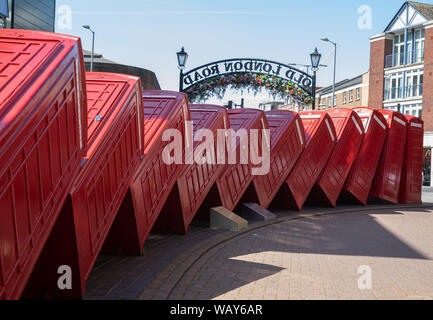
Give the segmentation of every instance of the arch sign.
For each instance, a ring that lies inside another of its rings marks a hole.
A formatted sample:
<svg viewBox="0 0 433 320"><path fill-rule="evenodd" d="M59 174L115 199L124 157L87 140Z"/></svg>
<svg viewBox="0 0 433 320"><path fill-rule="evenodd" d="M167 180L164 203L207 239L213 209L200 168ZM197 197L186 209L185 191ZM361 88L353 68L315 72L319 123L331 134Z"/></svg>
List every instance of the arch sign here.
<svg viewBox="0 0 433 320"><path fill-rule="evenodd" d="M256 92L264 88L268 90L273 94L283 98L295 100L304 104L312 102L314 96L315 86L315 76L312 76L302 71L282 63L261 59L242 58L240 59L233 59L223 60L207 64L192 70L186 73L181 73L180 91L187 93L190 99L195 100L201 100L215 95L221 97L227 88L230 86L235 89L252 89Z"/></svg>

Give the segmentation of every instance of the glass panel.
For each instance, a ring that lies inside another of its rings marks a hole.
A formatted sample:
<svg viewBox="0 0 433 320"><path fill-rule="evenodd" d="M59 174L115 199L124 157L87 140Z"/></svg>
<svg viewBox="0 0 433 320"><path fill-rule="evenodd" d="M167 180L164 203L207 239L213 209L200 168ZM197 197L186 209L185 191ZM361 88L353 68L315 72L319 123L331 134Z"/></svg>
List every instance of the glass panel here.
<svg viewBox="0 0 433 320"><path fill-rule="evenodd" d="M425 42L423 39L421 42L421 54L420 52L421 56L421 61L424 61L424 50Z"/></svg>
<svg viewBox="0 0 433 320"><path fill-rule="evenodd" d="M399 48L399 63L400 65L404 64L404 47L402 44Z"/></svg>
<svg viewBox="0 0 433 320"><path fill-rule="evenodd" d="M8 0L9 14L9 16L6 20L6 28L11 28L11 23L12 7L12 0Z"/></svg>
<svg viewBox="0 0 433 320"><path fill-rule="evenodd" d="M401 96L401 92L400 88L402 87L402 79L400 78L398 78L398 87L397 89L398 93L397 94L399 99Z"/></svg>
<svg viewBox="0 0 433 320"><path fill-rule="evenodd" d="M420 75L419 88L419 95L421 96L423 93L423 74Z"/></svg>

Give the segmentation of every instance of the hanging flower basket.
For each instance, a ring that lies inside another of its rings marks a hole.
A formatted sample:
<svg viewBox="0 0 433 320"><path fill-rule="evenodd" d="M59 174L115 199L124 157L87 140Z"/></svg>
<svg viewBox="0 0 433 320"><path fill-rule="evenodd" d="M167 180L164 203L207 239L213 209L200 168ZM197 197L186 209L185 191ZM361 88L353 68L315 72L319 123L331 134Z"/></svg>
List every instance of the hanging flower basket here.
<svg viewBox="0 0 433 320"><path fill-rule="evenodd" d="M263 89L267 90L273 97L297 103L300 105L304 105L311 104L313 100L311 96L304 90L294 83L274 76L262 74L248 73L234 73L236 74L224 75L208 79L191 87L185 91L191 104L207 100L215 97L222 100L227 89L232 89L236 91L247 89L248 93L252 91L256 96Z"/></svg>

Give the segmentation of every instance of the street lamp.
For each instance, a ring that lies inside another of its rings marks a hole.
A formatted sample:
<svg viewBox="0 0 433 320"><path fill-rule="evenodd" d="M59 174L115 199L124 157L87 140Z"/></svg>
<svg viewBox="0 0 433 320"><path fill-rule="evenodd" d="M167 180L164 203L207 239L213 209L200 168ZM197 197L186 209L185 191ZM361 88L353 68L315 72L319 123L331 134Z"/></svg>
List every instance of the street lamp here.
<svg viewBox="0 0 433 320"><path fill-rule="evenodd" d="M177 52L178 66L179 70L180 68L180 82L179 91L182 92L183 92L183 71L186 65L186 63L188 59L188 55L186 51L185 52L184 47L182 47L181 51Z"/></svg>
<svg viewBox="0 0 433 320"><path fill-rule="evenodd" d="M93 72L94 55L95 37L95 33L91 28L89 25L83 25L82 27L85 29L90 30L88 31L92 32L92 48L91 59L90 72Z"/></svg>
<svg viewBox="0 0 433 320"><path fill-rule="evenodd" d="M317 48L316 47L314 52L310 54L311 60L311 66L313 73L313 79L312 90L313 102L312 109L315 110L316 96L315 97L316 91L316 73L319 68L321 58L321 54L319 53Z"/></svg>
<svg viewBox="0 0 433 320"><path fill-rule="evenodd" d="M332 41L327 38L322 38L321 40L325 42L328 42L334 45L334 67L333 84L333 94L332 98L333 104L332 106L334 109L335 105L335 90L336 76L336 72L337 54L337 43L336 43Z"/></svg>

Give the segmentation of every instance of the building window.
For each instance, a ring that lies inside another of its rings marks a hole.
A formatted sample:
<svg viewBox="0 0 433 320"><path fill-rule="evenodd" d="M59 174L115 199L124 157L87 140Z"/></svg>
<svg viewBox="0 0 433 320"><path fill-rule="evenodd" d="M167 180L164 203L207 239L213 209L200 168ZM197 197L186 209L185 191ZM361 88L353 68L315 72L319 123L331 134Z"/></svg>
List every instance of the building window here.
<svg viewBox="0 0 433 320"><path fill-rule="evenodd" d="M422 96L423 92L423 69L420 69L416 70L412 70L407 72L406 75L406 89L405 87L406 93L405 91L406 95L407 98L414 97L418 97Z"/></svg>
<svg viewBox="0 0 433 320"><path fill-rule="evenodd" d="M418 63L424 61L425 34L424 28L420 28L422 29L410 30L408 31L406 52L405 51L405 37L404 33L399 34L394 37L393 46L393 54L386 57L385 66L386 68L391 67L408 64Z"/></svg>
<svg viewBox="0 0 433 320"><path fill-rule="evenodd" d="M410 44L408 41L408 63L415 63L420 62L424 60L424 56L425 36L425 30L423 29L419 29L414 31L414 45L412 45L412 37L410 40Z"/></svg>
<svg viewBox="0 0 433 320"><path fill-rule="evenodd" d="M403 74L404 73L400 72L399 73L395 73L387 75L386 74L385 81L385 97L384 95L385 100L394 100L402 98L403 90Z"/></svg>
<svg viewBox="0 0 433 320"><path fill-rule="evenodd" d="M337 105L337 96L334 96L334 107L338 106Z"/></svg>
<svg viewBox="0 0 433 320"><path fill-rule="evenodd" d="M353 102L353 90L350 90L349 95L349 102Z"/></svg>
<svg viewBox="0 0 433 320"><path fill-rule="evenodd" d="M404 64L404 33L397 35L394 38L394 42L392 60L392 65L390 66L395 66Z"/></svg>
<svg viewBox="0 0 433 320"><path fill-rule="evenodd" d="M356 91L356 100L359 101L360 99L360 88L357 88Z"/></svg>
<svg viewBox="0 0 433 320"><path fill-rule="evenodd" d="M330 108L331 107L332 99L330 96L328 99L328 107Z"/></svg>
<svg viewBox="0 0 433 320"><path fill-rule="evenodd" d="M401 112L407 115L409 115L421 118L422 116L422 104L410 104L408 105L403 105L401 108Z"/></svg>
<svg viewBox="0 0 433 320"><path fill-rule="evenodd" d="M0 28L11 28L11 24L12 6L12 0L7 0L8 11L8 15L4 21L1 17L0 20ZM4 1L5 0L0 0L0 1ZM6 25L4 24L5 22L6 24Z"/></svg>
<svg viewBox="0 0 433 320"><path fill-rule="evenodd" d="M346 104L347 100L347 92L344 92L343 95L343 104Z"/></svg>

